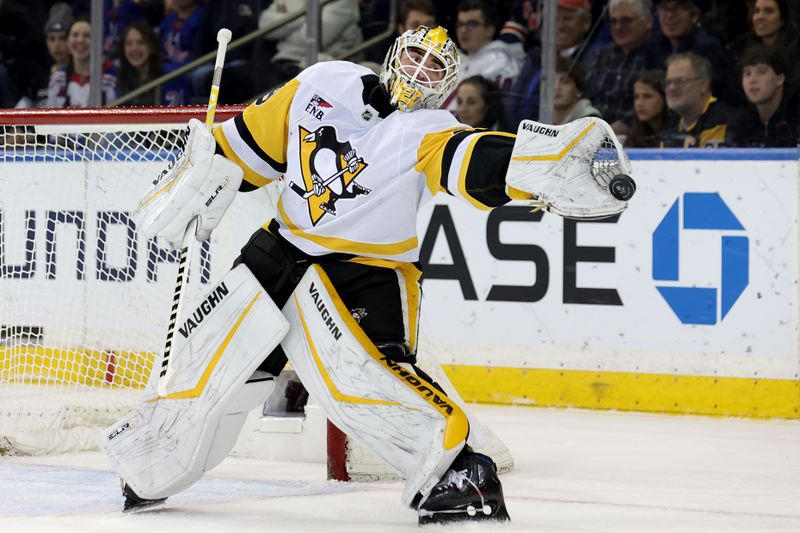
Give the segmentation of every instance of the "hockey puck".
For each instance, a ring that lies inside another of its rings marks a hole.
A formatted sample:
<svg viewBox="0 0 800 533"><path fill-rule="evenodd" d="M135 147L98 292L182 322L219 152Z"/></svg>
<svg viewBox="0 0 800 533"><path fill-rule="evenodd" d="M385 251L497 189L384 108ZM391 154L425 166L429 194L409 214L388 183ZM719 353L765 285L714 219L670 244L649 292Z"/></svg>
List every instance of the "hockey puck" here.
<svg viewBox="0 0 800 533"><path fill-rule="evenodd" d="M613 197L621 201L628 201L634 194L636 190L636 185L634 181L630 176L623 174L618 174L612 178L609 184L609 191Z"/></svg>

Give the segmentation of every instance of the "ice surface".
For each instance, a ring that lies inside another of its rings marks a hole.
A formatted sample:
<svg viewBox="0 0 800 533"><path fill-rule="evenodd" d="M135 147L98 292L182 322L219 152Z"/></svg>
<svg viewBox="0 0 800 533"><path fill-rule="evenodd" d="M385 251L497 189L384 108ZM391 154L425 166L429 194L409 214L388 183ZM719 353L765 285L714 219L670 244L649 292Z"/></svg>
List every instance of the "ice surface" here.
<svg viewBox="0 0 800 533"><path fill-rule="evenodd" d="M515 456L516 468L502 478L512 523L499 525L475 524L425 528L432 531L564 532L574 531L623 532L684 531L742 532L763 531L800 533L800 421L765 421L532 408L475 406L476 413L504 440ZM121 515L118 480L101 454L80 454L44 458L0 457L0 529L3 533L72 532L227 532L231 531L298 532L418 532L415 513L399 504L401 483L342 483L325 481L325 465L313 463L272 462L230 458L195 486L173 498L160 510L132 515Z"/></svg>

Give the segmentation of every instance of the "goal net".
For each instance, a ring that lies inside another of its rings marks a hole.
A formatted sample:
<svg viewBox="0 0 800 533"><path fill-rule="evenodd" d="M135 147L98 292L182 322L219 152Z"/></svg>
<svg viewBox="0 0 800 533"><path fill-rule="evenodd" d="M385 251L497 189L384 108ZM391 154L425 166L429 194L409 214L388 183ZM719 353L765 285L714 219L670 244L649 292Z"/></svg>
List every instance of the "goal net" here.
<svg viewBox="0 0 800 533"><path fill-rule="evenodd" d="M188 108L66 109L0 111L0 307L0 453L42 454L95 449L97 429L111 424L132 409L147 381L156 354L163 350L179 254L139 235L130 215L149 183L178 156L190 117L204 119L205 107ZM277 187L271 186L238 196L209 241L196 248L189 267L185 309L191 309L228 269L253 231L274 215ZM333 478L382 479L394 477L391 469L333 428L322 430L318 416L307 439L316 439L330 465L346 465L330 469ZM489 431L489 449L504 470L513 463L506 447ZM251 433L239 440L265 439L264 444L254 443L252 449L268 449L280 437L250 425ZM241 107L222 107L215 113L219 123L241 111ZM440 380L447 380L439 365L428 362L427 370Z"/></svg>
<svg viewBox="0 0 800 533"><path fill-rule="evenodd" d="M0 435L5 445L29 454L94 447L94 428L109 424L129 410L146 381L156 353L163 348L179 254L139 235L130 215L150 181L177 157L189 117L204 118L205 107L149 109L44 110L4 112L0 124L0 329ZM187 304L198 298L230 265L249 234L273 214L268 188L253 195L239 195L230 215L208 243L198 246L190 268ZM217 111L220 122L240 110L236 107Z"/></svg>

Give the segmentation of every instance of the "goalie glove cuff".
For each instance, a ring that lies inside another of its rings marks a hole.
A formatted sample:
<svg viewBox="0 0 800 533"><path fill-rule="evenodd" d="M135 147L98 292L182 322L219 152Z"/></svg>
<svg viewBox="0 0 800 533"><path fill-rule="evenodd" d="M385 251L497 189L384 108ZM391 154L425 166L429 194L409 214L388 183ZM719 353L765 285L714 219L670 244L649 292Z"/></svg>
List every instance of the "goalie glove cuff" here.
<svg viewBox="0 0 800 533"><path fill-rule="evenodd" d="M139 230L148 238L160 237L166 240L172 249L179 249L187 225L197 216L201 217L196 235L199 240L206 240L232 201L241 181L243 172L236 164L215 153L216 141L205 125L198 120L189 120L189 133L183 154L155 180L136 209L133 216Z"/></svg>

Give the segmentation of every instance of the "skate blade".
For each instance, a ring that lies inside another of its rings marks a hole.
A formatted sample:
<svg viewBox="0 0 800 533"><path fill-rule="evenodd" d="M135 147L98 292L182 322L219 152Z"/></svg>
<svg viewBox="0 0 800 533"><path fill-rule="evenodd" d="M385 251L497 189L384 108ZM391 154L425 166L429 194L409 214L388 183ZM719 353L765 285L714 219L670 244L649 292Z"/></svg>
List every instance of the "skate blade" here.
<svg viewBox="0 0 800 533"><path fill-rule="evenodd" d="M125 514L134 514L151 511L163 507L166 501L166 497L162 499L145 500L134 502L126 500L123 506L122 512Z"/></svg>
<svg viewBox="0 0 800 533"><path fill-rule="evenodd" d="M504 504L498 508L494 505L490 504L490 513L486 514L479 510L471 513L464 509L434 512L420 510L418 520L418 525L423 526L431 524L445 524L459 522L492 521L499 522L510 521L510 517Z"/></svg>

